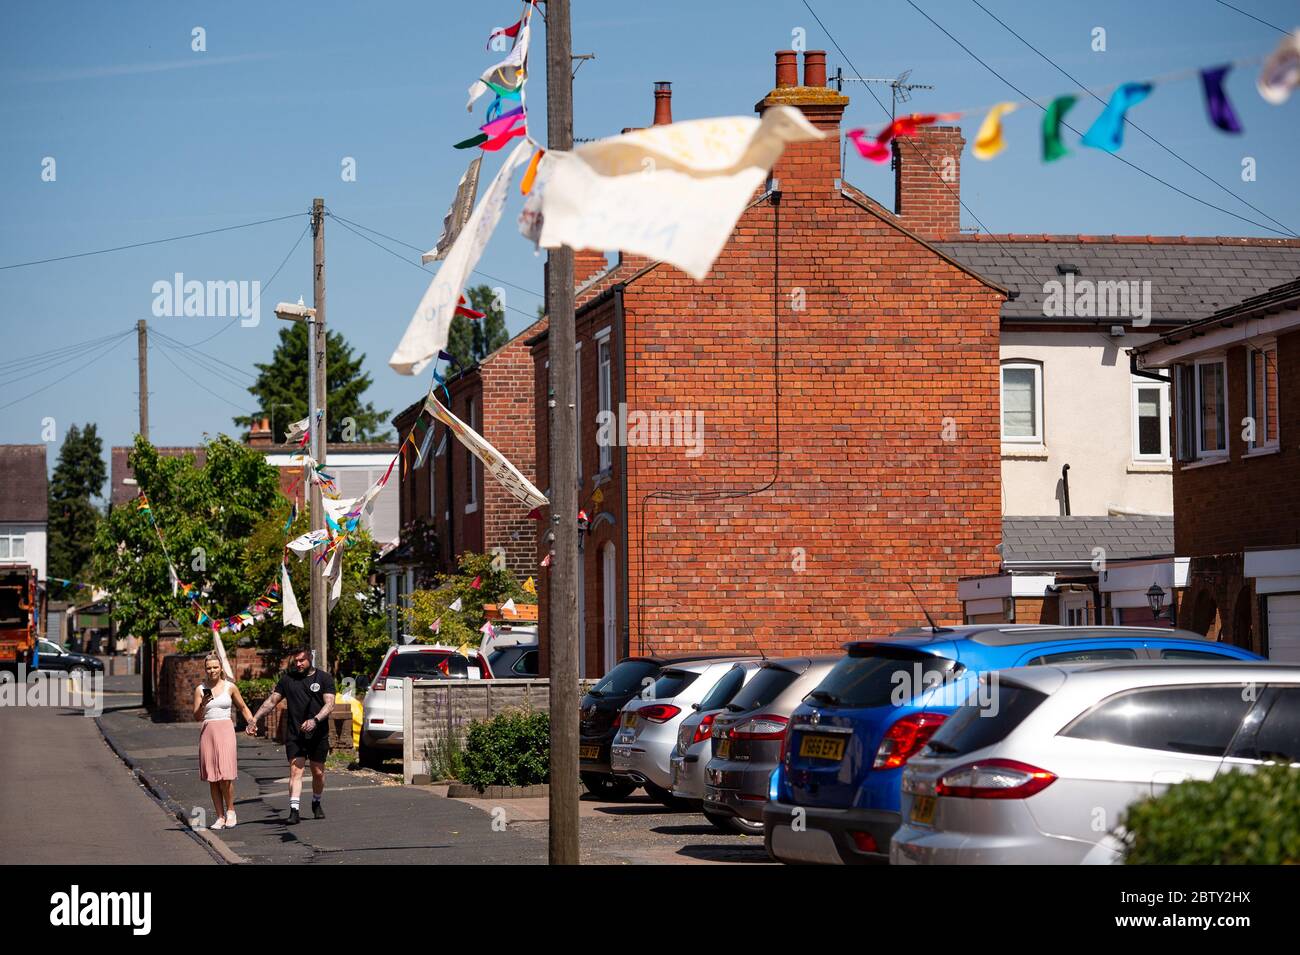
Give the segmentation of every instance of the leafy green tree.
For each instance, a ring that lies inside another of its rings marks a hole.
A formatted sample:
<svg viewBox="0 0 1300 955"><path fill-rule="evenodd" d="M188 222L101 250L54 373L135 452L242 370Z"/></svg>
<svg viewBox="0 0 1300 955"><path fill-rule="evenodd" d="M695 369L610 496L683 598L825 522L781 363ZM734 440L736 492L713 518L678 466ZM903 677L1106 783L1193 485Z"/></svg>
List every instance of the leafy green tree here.
<svg viewBox="0 0 1300 955"><path fill-rule="evenodd" d="M457 646L465 642L477 648L482 636L479 630L485 619L483 608L484 603L500 604L511 598L518 604L537 603L535 595L529 594L507 569L493 570L491 555L465 552L460 559L457 573L443 576L436 589L413 591L410 596L410 605L402 611L407 631L424 643L440 643ZM462 608L458 611L450 609L459 598ZM431 629L434 621L440 621L437 634ZM477 589L472 584L477 577L481 585Z"/></svg>
<svg viewBox="0 0 1300 955"><path fill-rule="evenodd" d="M274 418L275 441L283 440L285 429L290 422L305 418L308 413L308 351L307 324L292 322L279 330L279 341L269 363L257 363L258 379L247 389L257 399L260 410L256 415L233 418L236 425L251 427L263 417ZM327 432L329 442L349 440L364 441L384 440L389 437L387 422L391 411L377 411L371 403L362 401L364 394L373 382L371 376L362 370L365 354L354 355L353 349L338 332L327 331Z"/></svg>
<svg viewBox="0 0 1300 955"><path fill-rule="evenodd" d="M49 521L48 572L50 576L76 580L84 577L89 569L96 531L101 514L92 499L101 495L106 476L102 444L95 423L87 423L83 430L74 424L68 428L49 487L48 498ZM56 588L51 592L60 597L62 592Z"/></svg>
<svg viewBox="0 0 1300 955"><path fill-rule="evenodd" d="M206 445L206 465L198 469L193 455L161 456L145 438L137 436L129 461L141 490L147 497L155 526L135 502L113 508L99 525L93 544L94 577L112 594L112 614L119 628L142 638L156 639L159 623L175 619L186 637L200 638L211 631L197 625L187 602L172 591L167 553L180 580L201 586L201 603L214 618L239 612L264 591L272 578L250 574L244 554L253 531L282 501L277 470L260 454L224 435Z"/></svg>
<svg viewBox="0 0 1300 955"><path fill-rule="evenodd" d="M391 642L382 605L382 588L375 583L375 546L367 532L360 528L351 537L352 543L342 551L343 566L340 598L328 616L328 653L331 671L338 676L373 675ZM292 585L304 622L303 629L285 625L278 611L252 630L244 631L261 648L285 650L310 642L310 559L291 556L288 561ZM245 553L250 578L268 580L279 575L286 538L285 527L291 504L282 498L274 512L257 526L250 537ZM307 508L303 510L288 532L288 540L307 532L312 524Z"/></svg>
<svg viewBox="0 0 1300 955"><path fill-rule="evenodd" d="M472 320L462 316L455 316L450 327L447 351L456 357L461 369L469 368L505 344L510 337L506 324L503 307L493 288L483 283L466 290L466 297L471 308L485 314L482 320Z"/></svg>

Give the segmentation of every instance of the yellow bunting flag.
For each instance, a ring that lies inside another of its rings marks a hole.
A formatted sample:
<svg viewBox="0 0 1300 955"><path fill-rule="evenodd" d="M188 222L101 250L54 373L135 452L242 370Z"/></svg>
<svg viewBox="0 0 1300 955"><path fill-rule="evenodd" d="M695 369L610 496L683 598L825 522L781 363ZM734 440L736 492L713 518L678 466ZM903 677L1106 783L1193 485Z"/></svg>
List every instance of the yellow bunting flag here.
<svg viewBox="0 0 1300 955"><path fill-rule="evenodd" d="M530 576L523 585L523 590L530 594L536 594L536 586L533 577Z"/></svg>
<svg viewBox="0 0 1300 955"><path fill-rule="evenodd" d="M1002 120L1003 115L1017 108L1015 103L1004 102L994 106L986 116L978 131L972 152L975 157L982 160L992 159L1004 149L1006 145L1003 137Z"/></svg>

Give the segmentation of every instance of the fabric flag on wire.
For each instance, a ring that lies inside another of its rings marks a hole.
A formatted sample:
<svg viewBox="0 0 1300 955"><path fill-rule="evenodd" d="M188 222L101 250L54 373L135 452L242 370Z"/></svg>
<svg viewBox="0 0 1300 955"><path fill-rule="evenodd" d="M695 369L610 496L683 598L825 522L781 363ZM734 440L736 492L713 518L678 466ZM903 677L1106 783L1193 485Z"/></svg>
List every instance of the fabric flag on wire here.
<svg viewBox="0 0 1300 955"><path fill-rule="evenodd" d="M449 609L455 612L460 612L463 607L462 599L458 597L450 604Z"/></svg>
<svg viewBox="0 0 1300 955"><path fill-rule="evenodd" d="M476 576L470 585L472 589L480 589L482 585L482 580L481 576Z"/></svg>
<svg viewBox="0 0 1300 955"><path fill-rule="evenodd" d="M1257 79L1257 89L1261 97L1267 102L1273 105L1280 105L1288 99L1292 91L1300 85L1300 30L1283 37L1275 50L1266 60Z"/></svg>
<svg viewBox="0 0 1300 955"><path fill-rule="evenodd" d="M778 106L767 109L760 119L739 116L688 121L646 128L579 146L571 152L548 151L540 162L538 176L521 215L521 231L543 248L618 249L672 264L700 282L707 275L742 212L788 144L826 138L796 107Z"/></svg>
<svg viewBox="0 0 1300 955"><path fill-rule="evenodd" d="M895 139L914 135L920 127L931 125L941 120L960 118L958 114L911 114L894 120L873 139L868 138L864 129L849 130L846 135L853 143L862 157L881 164L892 157L891 142Z"/></svg>
<svg viewBox="0 0 1300 955"><path fill-rule="evenodd" d="M388 362L400 374L417 375L446 345L453 315L469 275L478 261L502 214L509 185L517 168L527 161L530 151L528 142L519 142L502 165L479 204L445 256L445 260L428 287L415 311L401 340Z"/></svg>
<svg viewBox="0 0 1300 955"><path fill-rule="evenodd" d="M213 640L214 647L221 665L222 671L228 679L234 681L234 674L228 659L223 642L217 633L213 633Z"/></svg>
<svg viewBox="0 0 1300 955"><path fill-rule="evenodd" d="M288 443L307 434L309 417L306 417L300 420L292 422L289 424L285 434L285 442Z"/></svg>
<svg viewBox="0 0 1300 955"><path fill-rule="evenodd" d="M1018 105L1009 101L992 106L979 129L971 151L976 158L983 160L991 159L1004 150L1006 145L1003 136L1002 119L1004 115L1016 109Z"/></svg>
<svg viewBox="0 0 1300 955"><path fill-rule="evenodd" d="M525 76L525 67L530 35L530 26L526 17L517 35L515 46L504 59L484 72L469 88L466 109L471 111L476 100L496 87L500 87L507 91L517 90L523 83Z"/></svg>
<svg viewBox="0 0 1300 955"><path fill-rule="evenodd" d="M281 574L281 587L283 596L282 603L282 621L285 626L292 626L303 629L303 621L292 586L288 565L282 563Z"/></svg>
<svg viewBox="0 0 1300 955"><path fill-rule="evenodd" d="M504 614L515 615L517 614L517 608L512 598L508 598L506 602L502 605L501 609Z"/></svg>
<svg viewBox="0 0 1300 955"><path fill-rule="evenodd" d="M517 36L524 22L522 19L509 27L503 28L497 28L492 31L488 39L487 48L491 48L493 41L502 36L512 38Z"/></svg>
<svg viewBox="0 0 1300 955"><path fill-rule="evenodd" d="M1223 86L1225 77L1232 67L1227 65L1201 70L1200 74L1205 97L1207 113L1212 124L1224 132L1238 134L1242 133L1243 129Z"/></svg>
<svg viewBox="0 0 1300 955"><path fill-rule="evenodd" d="M150 504L145 493L142 491L136 499L136 503L137 511L146 514L152 522L152 514Z"/></svg>
<svg viewBox="0 0 1300 955"><path fill-rule="evenodd" d="M431 631L436 634L440 632L441 624L441 619L439 616L430 626Z"/></svg>
<svg viewBox="0 0 1300 955"><path fill-rule="evenodd" d="M553 552L549 552L543 559L540 563L540 567L548 567L551 565L552 561Z"/></svg>
<svg viewBox="0 0 1300 955"><path fill-rule="evenodd" d="M485 317L485 313L477 311L469 306L464 295L461 295L458 303L454 311L454 315L462 316L472 320L478 320ZM443 354L443 350L439 350L439 355Z"/></svg>
<svg viewBox="0 0 1300 955"><path fill-rule="evenodd" d="M482 154L472 160L459 182L451 206L443 220L443 230L433 249L421 255L422 264L443 259L466 224L473 210L477 195Z"/></svg>
<svg viewBox="0 0 1300 955"><path fill-rule="evenodd" d="M522 586L525 592L535 595L537 592L534 579L531 575Z"/></svg>
<svg viewBox="0 0 1300 955"><path fill-rule="evenodd" d="M484 464L484 469L490 474L518 500L530 508L535 508L548 503L546 497L510 462L488 442L448 410L431 393L426 397L425 406L436 418L444 423L461 444Z"/></svg>
<svg viewBox="0 0 1300 955"><path fill-rule="evenodd" d="M1127 112L1150 95L1154 88L1152 83L1131 82L1122 84L1112 95L1104 110L1081 139L1083 145L1114 153L1123 146L1123 130Z"/></svg>
<svg viewBox="0 0 1300 955"><path fill-rule="evenodd" d="M1071 95L1064 95L1056 98L1051 102L1044 113L1042 124L1042 153L1044 162L1052 162L1069 154L1061 139L1061 127L1065 115L1076 102L1078 97Z"/></svg>

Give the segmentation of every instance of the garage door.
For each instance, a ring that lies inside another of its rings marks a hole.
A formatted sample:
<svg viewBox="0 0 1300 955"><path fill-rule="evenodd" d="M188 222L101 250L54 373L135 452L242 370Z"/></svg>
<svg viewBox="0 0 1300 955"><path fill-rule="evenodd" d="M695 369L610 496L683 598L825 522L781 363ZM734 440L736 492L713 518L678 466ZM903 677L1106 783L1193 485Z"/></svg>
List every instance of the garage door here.
<svg viewBox="0 0 1300 955"><path fill-rule="evenodd" d="M1267 627L1269 651L1268 656L1270 660L1277 662L1300 663L1300 594L1282 594L1267 596Z"/></svg>

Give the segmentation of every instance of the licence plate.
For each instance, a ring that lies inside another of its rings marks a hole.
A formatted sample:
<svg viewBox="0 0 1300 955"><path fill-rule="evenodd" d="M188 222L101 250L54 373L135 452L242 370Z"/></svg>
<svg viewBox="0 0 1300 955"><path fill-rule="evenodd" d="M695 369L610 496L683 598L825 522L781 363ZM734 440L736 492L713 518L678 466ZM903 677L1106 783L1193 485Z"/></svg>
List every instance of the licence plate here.
<svg viewBox="0 0 1300 955"><path fill-rule="evenodd" d="M636 725L637 721L637 714L633 713L625 713L621 724L623 728L630 729Z"/></svg>
<svg viewBox="0 0 1300 955"><path fill-rule="evenodd" d="M717 739L714 755L721 759L730 759L731 745L732 741L729 739Z"/></svg>
<svg viewBox="0 0 1300 955"><path fill-rule="evenodd" d="M816 735L810 735L802 736L799 752L799 756L838 761L843 759L845 748L845 738L836 736Z"/></svg>
<svg viewBox="0 0 1300 955"><path fill-rule="evenodd" d="M928 825L932 823L936 807L936 798L932 796L914 796L911 812L911 821L919 824Z"/></svg>
<svg viewBox="0 0 1300 955"><path fill-rule="evenodd" d="M599 760L600 745L584 745L579 747L579 753L580 759Z"/></svg>

